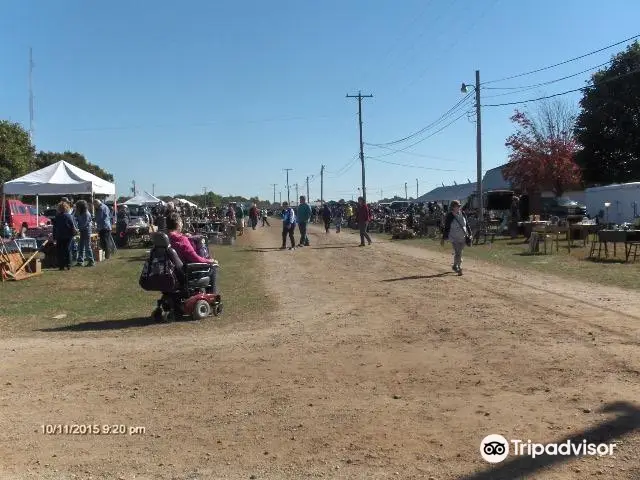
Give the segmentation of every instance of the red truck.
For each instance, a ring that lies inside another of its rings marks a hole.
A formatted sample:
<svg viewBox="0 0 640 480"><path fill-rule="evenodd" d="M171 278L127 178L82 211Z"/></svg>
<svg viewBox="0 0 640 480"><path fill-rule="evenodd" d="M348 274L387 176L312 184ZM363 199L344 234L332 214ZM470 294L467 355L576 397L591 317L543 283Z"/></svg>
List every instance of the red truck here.
<svg viewBox="0 0 640 480"><path fill-rule="evenodd" d="M0 219L1 223L7 223L13 230L19 230L24 221L26 222L29 228L36 228L40 225L49 223L50 221L46 216L38 215L35 206L25 204L18 200L7 199L4 206L0 205Z"/></svg>

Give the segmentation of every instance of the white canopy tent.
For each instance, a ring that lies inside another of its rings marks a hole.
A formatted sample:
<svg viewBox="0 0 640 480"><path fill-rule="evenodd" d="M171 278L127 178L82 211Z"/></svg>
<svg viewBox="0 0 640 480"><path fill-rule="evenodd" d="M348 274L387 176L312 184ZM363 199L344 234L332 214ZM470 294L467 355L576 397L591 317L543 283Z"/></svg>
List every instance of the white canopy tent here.
<svg viewBox="0 0 640 480"><path fill-rule="evenodd" d="M185 199L177 198L176 197L175 201L181 204L185 204L190 206L193 207L197 207L198 205Z"/></svg>
<svg viewBox="0 0 640 480"><path fill-rule="evenodd" d="M164 205L163 201L145 191L124 202L124 205L156 205L160 204Z"/></svg>
<svg viewBox="0 0 640 480"><path fill-rule="evenodd" d="M4 198L5 194L14 195L28 195L36 197L36 210L39 211L39 196L52 196L81 194L100 195L115 195L115 184L107 181L64 161L60 161L46 167L5 183L3 189L3 206L5 203Z"/></svg>

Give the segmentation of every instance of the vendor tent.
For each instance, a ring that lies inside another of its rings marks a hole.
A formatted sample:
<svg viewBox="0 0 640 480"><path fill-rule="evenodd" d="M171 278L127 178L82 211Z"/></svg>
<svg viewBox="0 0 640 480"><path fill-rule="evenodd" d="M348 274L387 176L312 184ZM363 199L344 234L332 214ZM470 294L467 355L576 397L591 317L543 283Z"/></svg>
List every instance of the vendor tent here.
<svg viewBox="0 0 640 480"><path fill-rule="evenodd" d="M145 191L124 202L124 205L154 205L163 204L165 203L161 200Z"/></svg>
<svg viewBox="0 0 640 480"><path fill-rule="evenodd" d="M55 196L80 194L115 195L115 184L100 178L64 161L60 161L46 167L5 183L3 193L7 195Z"/></svg>
<svg viewBox="0 0 640 480"><path fill-rule="evenodd" d="M175 201L181 204L189 205L189 206L193 207L197 207L198 205L185 199L177 198L176 197Z"/></svg>
<svg viewBox="0 0 640 480"><path fill-rule="evenodd" d="M60 161L46 167L5 183L2 194L2 206L6 205L4 195L27 195L36 197L36 211L39 211L39 196L76 195L80 194L101 195L115 195L115 184L107 181L64 161Z"/></svg>

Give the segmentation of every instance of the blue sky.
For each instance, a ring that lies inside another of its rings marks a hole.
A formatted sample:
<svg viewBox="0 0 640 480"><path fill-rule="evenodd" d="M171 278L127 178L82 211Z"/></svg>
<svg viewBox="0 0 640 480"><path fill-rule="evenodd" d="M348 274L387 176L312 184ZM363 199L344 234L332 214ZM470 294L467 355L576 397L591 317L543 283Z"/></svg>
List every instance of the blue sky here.
<svg viewBox="0 0 640 480"><path fill-rule="evenodd" d="M28 49L34 47L35 142L38 150L76 150L115 175L119 193L126 195L132 180L150 192L154 183L156 194L195 193L203 190L273 199L272 182L286 199L284 168L293 168L289 184L303 184L309 175L312 199L320 196L319 166L326 165L325 198L351 198L361 181L358 148L357 101L345 98L346 93L374 94L363 103L365 143L380 143L402 138L437 119L461 98L460 83L473 82L475 69L480 69L483 83L559 62L640 33L640 1L628 0L601 2L534 0L325 0L221 1L113 0L105 3L82 0L4 0L0 28L0 117L28 125ZM367 160L367 189L370 200L403 193L406 181L413 196L417 177L421 194L439 185L476 179L475 125L464 116L459 121L404 153ZM505 138L513 131L509 118L515 106L483 108L483 153L485 170L506 162ZM573 74L605 62L622 46L537 74L486 85L495 88L527 86ZM584 86L588 73L518 94L508 90L483 90L483 105L524 100ZM367 146L364 154L375 158L392 151ZM578 93L562 97L577 105ZM414 139L419 140L434 132L435 128Z"/></svg>

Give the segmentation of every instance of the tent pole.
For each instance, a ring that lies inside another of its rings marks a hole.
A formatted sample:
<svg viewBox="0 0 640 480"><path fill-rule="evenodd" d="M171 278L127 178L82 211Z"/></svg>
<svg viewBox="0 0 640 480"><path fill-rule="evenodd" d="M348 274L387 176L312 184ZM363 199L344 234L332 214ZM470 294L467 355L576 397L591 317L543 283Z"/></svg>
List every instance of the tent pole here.
<svg viewBox="0 0 640 480"><path fill-rule="evenodd" d="M2 200L2 204L0 208L1 208L2 212L2 225L3 227L6 222L7 217L6 210L6 202L4 190L4 185L3 187Z"/></svg>
<svg viewBox="0 0 640 480"><path fill-rule="evenodd" d="M38 228L40 227L39 220L39 197L40 196L36 195L36 228Z"/></svg>
<svg viewBox="0 0 640 480"><path fill-rule="evenodd" d="M94 195L93 190L92 188L91 195L91 203L92 219L95 215L95 211L94 203Z"/></svg>

